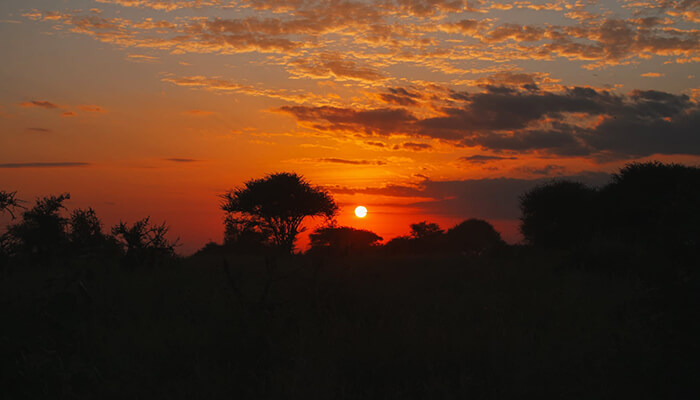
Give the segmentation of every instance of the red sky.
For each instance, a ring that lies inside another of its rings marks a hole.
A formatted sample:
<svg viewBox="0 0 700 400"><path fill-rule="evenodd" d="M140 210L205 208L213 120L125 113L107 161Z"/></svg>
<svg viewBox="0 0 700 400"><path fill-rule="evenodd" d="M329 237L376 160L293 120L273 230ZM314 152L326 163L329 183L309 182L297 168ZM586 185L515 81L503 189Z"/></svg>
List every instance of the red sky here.
<svg viewBox="0 0 700 400"><path fill-rule="evenodd" d="M0 6L0 84L0 188L31 202L36 196L71 192L70 207L94 207L107 225L151 216L156 221L166 220L181 239L183 254L192 252L210 240L221 241L223 229L218 195L250 179L274 172L293 171L330 190L342 206L339 223L373 230L386 239L408 232L408 224L428 219L447 228L463 219L474 217L490 220L510 242L517 241L517 196L532 186L552 178L572 177L595 185L628 161L657 159L697 165L700 153L700 123L698 67L700 60L700 7L695 0L517 2L432 0L333 1L221 0L4 0ZM358 203L367 206L370 216L360 221L351 213Z"/></svg>

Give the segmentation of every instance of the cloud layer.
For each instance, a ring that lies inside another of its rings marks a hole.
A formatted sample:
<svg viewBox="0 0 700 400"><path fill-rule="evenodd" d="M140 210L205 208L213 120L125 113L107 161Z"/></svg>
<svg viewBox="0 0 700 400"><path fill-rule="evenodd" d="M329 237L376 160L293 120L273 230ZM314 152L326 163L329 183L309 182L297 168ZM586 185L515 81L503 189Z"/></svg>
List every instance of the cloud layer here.
<svg viewBox="0 0 700 400"><path fill-rule="evenodd" d="M337 133L362 132L366 137L405 135L443 140L457 146L474 147L498 153L536 153L554 156L591 156L601 158L621 158L642 157L654 154L685 154L700 155L700 106L687 96L651 90L646 91L636 90L626 95L615 94L606 90L578 87L566 87L557 92L544 91L532 86L519 88L503 86L487 86L484 91L476 93L453 92L449 100L432 104L435 116L421 117L407 107L391 106L373 109L301 106L283 106L278 111L290 115L303 125L322 132ZM472 162L482 162L504 158L492 156L464 160Z"/></svg>

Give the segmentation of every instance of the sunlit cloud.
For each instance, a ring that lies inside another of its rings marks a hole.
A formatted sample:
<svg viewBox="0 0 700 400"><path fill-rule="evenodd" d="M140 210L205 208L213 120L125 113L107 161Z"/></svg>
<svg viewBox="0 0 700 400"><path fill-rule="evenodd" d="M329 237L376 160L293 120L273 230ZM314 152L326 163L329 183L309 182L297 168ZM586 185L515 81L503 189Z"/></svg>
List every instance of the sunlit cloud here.
<svg viewBox="0 0 700 400"><path fill-rule="evenodd" d="M230 2L218 0L167 0L95 0L99 3L110 4L114 4L126 7L150 8L156 10L171 11L186 8L197 8L222 5Z"/></svg>
<svg viewBox="0 0 700 400"><path fill-rule="evenodd" d="M440 139L461 146L474 147L492 151L509 151L521 153L539 153L563 156L586 156L595 158L604 153L622 158L655 154L700 154L700 106L687 96L655 91L633 91L628 96L589 88L574 87L555 92L488 86L483 93L454 92L451 106L435 106L436 116L419 118L406 108L363 109L299 106L283 106L278 111L291 115L304 127L330 133L361 132L368 136L377 135L389 136L402 135Z"/></svg>
<svg viewBox="0 0 700 400"><path fill-rule="evenodd" d="M156 62L161 59L160 58L155 56L151 56L142 54L131 54L127 55L127 60L135 62L139 62L150 63Z"/></svg>
<svg viewBox="0 0 700 400"><path fill-rule="evenodd" d="M387 163L386 161L376 160L360 160L352 159L330 158L322 158L315 160L322 163L330 163L352 165L386 165Z"/></svg>

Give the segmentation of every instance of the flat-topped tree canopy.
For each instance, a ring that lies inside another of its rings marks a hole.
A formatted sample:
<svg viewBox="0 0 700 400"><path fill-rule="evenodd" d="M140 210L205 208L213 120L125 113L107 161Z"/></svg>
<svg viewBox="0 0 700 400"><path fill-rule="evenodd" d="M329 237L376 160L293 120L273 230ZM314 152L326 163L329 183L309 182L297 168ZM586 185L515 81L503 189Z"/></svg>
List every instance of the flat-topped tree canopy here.
<svg viewBox="0 0 700 400"><path fill-rule="evenodd" d="M246 218L270 233L270 238L274 245L287 251L291 252L302 221L307 217L324 217L330 219L334 217L338 209L337 205L329 193L322 188L310 184L301 176L294 173L273 173L263 178L250 180L240 187L233 189L221 197L225 200L220 207L229 214L236 214L240 218Z"/></svg>

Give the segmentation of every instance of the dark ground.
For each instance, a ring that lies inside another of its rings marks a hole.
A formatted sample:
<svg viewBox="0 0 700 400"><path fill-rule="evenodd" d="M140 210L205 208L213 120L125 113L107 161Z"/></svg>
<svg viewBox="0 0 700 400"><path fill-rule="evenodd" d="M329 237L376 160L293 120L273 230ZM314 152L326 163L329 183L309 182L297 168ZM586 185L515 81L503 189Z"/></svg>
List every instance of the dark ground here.
<svg viewBox="0 0 700 400"><path fill-rule="evenodd" d="M583 265L566 254L521 249L486 257L438 256L389 257L381 256L322 258L299 256L276 259L228 257L229 275L220 256L194 257L159 267L131 270L110 262L84 261L58 268L8 268L0 274L0 392L2 399L91 399L203 399L236 398L265 399L303 398L320 399L504 399L529 397L579 399L609 398L694 399L700 395L700 333L698 280L693 276L652 279L632 273L615 273Z"/></svg>

